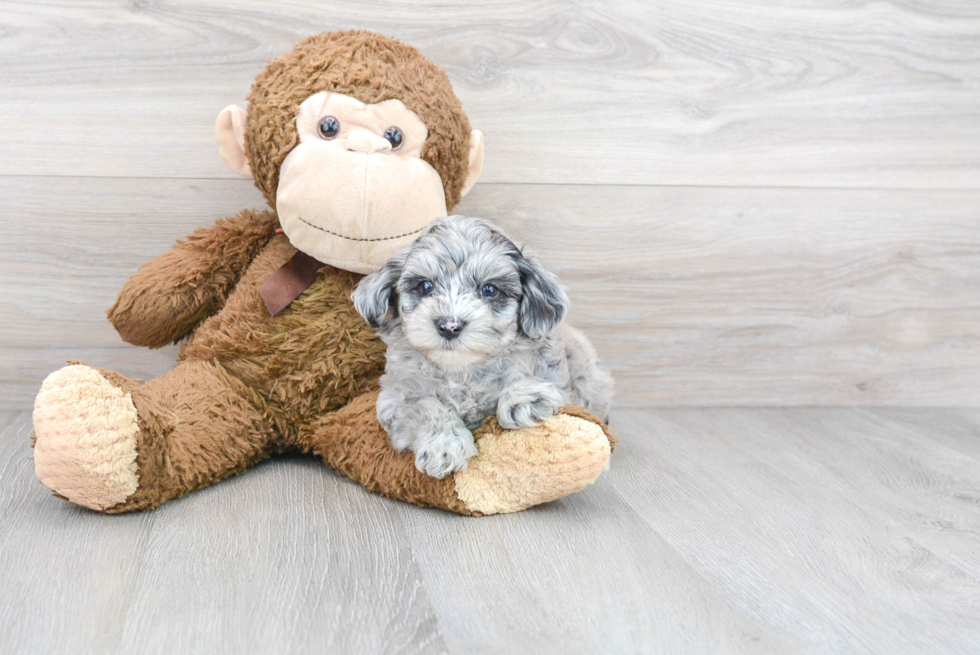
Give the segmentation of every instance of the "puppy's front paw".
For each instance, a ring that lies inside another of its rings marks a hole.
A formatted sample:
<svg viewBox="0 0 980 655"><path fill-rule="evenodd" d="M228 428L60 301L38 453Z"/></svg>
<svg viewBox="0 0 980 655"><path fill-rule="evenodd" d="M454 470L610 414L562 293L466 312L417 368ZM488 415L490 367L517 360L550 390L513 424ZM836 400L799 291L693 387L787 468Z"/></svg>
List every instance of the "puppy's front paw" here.
<svg viewBox="0 0 980 655"><path fill-rule="evenodd" d="M556 414L565 403L560 390L552 384L533 380L524 380L506 387L498 400L497 417L501 426L507 429L516 429L534 426Z"/></svg>
<svg viewBox="0 0 980 655"><path fill-rule="evenodd" d="M464 428L444 430L426 438L420 439L415 448L415 463L418 470L432 477L441 479L452 473L466 469L469 459L478 453L472 433Z"/></svg>

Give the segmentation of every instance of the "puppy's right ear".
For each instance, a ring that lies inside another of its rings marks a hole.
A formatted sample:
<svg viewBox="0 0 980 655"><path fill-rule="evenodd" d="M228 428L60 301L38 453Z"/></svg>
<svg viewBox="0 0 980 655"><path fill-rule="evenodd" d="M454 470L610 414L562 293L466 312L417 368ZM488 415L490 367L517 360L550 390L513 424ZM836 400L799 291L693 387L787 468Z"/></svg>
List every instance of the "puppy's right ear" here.
<svg viewBox="0 0 980 655"><path fill-rule="evenodd" d="M352 298L356 311L374 328L380 328L397 315L397 294L395 286L401 274L410 246L395 254L380 270L365 277L359 282L352 294Z"/></svg>

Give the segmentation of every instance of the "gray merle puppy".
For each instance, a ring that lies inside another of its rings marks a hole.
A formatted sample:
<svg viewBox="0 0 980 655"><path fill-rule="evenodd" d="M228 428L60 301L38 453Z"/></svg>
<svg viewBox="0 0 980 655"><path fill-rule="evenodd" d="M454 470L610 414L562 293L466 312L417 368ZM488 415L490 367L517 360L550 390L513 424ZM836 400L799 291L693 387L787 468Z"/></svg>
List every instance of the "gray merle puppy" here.
<svg viewBox="0 0 980 655"><path fill-rule="evenodd" d="M353 293L355 307L388 346L386 368L377 405L378 417L397 450L413 450L417 469L438 479L464 468L477 451L471 430L493 414L505 429L532 426L554 415L565 403L576 403L606 418L612 395L612 381L584 334L562 323L569 301L557 278L543 268L534 256L522 251L489 221L450 215L431 223L416 241L393 256L383 269L362 279Z"/></svg>

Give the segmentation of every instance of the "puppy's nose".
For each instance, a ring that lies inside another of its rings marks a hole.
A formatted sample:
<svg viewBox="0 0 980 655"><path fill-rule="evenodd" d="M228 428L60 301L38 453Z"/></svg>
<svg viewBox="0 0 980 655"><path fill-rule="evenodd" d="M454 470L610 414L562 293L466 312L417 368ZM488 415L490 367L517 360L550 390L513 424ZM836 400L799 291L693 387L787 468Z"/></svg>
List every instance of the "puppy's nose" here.
<svg viewBox="0 0 980 655"><path fill-rule="evenodd" d="M442 337L448 340L455 339L462 331L466 323L455 318L443 317L436 320L437 330Z"/></svg>

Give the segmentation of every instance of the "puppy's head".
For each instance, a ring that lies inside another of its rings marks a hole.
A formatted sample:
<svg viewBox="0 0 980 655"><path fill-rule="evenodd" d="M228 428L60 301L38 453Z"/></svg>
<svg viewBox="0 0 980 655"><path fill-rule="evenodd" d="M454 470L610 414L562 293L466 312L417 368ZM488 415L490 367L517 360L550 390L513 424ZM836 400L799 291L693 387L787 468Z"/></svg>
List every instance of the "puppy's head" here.
<svg viewBox="0 0 980 655"><path fill-rule="evenodd" d="M408 342L433 362L444 367L461 367L480 361L507 348L520 338L540 339L549 333L562 319L567 310L568 299L557 278L543 268L533 255L525 254L496 227L485 220L451 216L434 221L415 242L397 253L381 270L362 279L352 295L356 309L371 325L388 334L400 328Z"/></svg>

